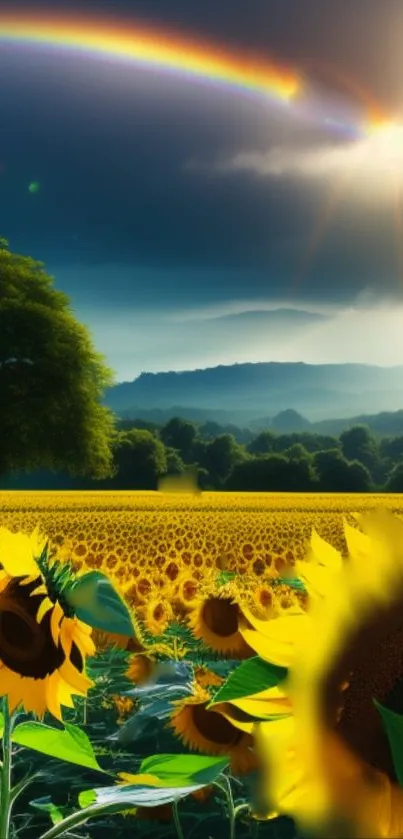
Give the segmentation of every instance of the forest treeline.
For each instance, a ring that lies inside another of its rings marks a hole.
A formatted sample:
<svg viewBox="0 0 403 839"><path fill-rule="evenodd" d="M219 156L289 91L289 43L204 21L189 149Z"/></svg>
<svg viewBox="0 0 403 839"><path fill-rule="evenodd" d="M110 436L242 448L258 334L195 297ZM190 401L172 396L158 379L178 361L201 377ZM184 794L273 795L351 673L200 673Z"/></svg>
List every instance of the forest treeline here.
<svg viewBox="0 0 403 839"><path fill-rule="evenodd" d="M32 473L17 473L3 478L0 488L51 489L82 489L157 490L160 478L169 475L179 475L191 470L197 477L199 487L204 490L233 491L326 492L403 492L403 436L378 438L364 425L355 425L336 437L307 432L277 434L269 429L255 434L248 429L231 429L231 433L215 422L195 423L175 416L162 425L142 420L122 420L118 422L115 441L113 446L114 476L103 480L75 477L62 472L36 471Z"/></svg>

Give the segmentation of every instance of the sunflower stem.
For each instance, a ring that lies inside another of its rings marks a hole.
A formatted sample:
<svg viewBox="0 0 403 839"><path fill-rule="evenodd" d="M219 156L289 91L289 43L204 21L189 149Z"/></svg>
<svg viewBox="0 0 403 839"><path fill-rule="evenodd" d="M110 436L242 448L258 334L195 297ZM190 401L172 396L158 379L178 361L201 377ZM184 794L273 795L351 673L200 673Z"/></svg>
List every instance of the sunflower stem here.
<svg viewBox="0 0 403 839"><path fill-rule="evenodd" d="M12 763L11 740L12 718L9 712L8 701L7 697L3 697L2 704L2 712L4 725L2 737L2 747L3 759L0 777L0 836L3 839L9 839L11 816L12 799L11 790L11 777Z"/></svg>
<svg viewBox="0 0 403 839"><path fill-rule="evenodd" d="M231 784L228 777L223 773L219 776L219 780L214 783L217 787L221 789L224 793L227 800L228 812L230 826L230 830L229 835L230 839L235 839L236 819L236 812L232 792Z"/></svg>
<svg viewBox="0 0 403 839"><path fill-rule="evenodd" d="M173 819L175 826L177 834L178 839L185 839L180 821L178 807L178 802L174 800L173 805Z"/></svg>

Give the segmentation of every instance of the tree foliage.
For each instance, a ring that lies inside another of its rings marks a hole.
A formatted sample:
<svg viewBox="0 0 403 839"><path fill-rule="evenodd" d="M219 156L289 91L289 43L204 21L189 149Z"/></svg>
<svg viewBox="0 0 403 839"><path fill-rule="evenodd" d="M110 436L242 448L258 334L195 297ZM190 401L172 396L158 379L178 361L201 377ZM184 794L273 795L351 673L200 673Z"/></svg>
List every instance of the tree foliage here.
<svg viewBox="0 0 403 839"><path fill-rule="evenodd" d="M125 432L120 432L116 449L116 457L117 475L113 483L122 489L144 489L157 490L158 478L167 473L168 467L166 453L163 443L147 430L134 428Z"/></svg>
<svg viewBox="0 0 403 839"><path fill-rule="evenodd" d="M104 363L103 356L94 350L89 331L74 318L68 296L53 287L53 279L45 272L43 264L31 258L10 252L5 240L0 241L0 393L2 409L0 413L0 474L15 470L45 468L57 470L67 469L69 473L100 478L113 474L113 443L116 438L115 415L100 403L105 388L113 383L113 373Z"/></svg>

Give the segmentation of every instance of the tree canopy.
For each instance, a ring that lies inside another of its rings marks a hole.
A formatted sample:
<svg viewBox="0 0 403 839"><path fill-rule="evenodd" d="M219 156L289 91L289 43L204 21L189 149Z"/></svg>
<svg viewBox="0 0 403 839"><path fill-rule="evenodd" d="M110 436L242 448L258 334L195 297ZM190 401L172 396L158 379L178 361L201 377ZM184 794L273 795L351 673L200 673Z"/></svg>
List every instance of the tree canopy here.
<svg viewBox="0 0 403 839"><path fill-rule="evenodd" d="M114 414L100 403L105 388L113 384L113 372L104 364L104 357L93 348L91 336L86 327L75 319L68 296L53 287L54 280L45 272L43 264L31 258L10 252L7 241L0 239L0 397L2 409L0 413L0 474L20 469L29 470L43 468L66 470L73 475L83 475L101 479L114 474L113 445L116 435Z"/></svg>

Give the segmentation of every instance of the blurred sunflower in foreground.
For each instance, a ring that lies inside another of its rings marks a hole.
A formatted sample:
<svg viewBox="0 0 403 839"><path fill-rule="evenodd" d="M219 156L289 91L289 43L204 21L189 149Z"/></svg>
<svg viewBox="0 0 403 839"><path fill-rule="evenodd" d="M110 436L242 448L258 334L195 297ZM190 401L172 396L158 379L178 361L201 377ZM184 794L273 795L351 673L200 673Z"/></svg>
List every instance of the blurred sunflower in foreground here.
<svg viewBox="0 0 403 839"><path fill-rule="evenodd" d="M386 511L380 510L358 518L361 530L344 523L348 554L346 560L314 532L307 561L298 562L297 572L309 591L309 610L269 621L258 621L251 614L241 631L247 642L267 662L290 668L285 686L292 708L292 714L273 721L256 723L254 727L255 744L262 766L261 797L268 817L273 810L293 817L299 827L322 836L381 839L403 837L403 791L398 784L397 772L402 783L403 753L403 656L403 523ZM390 747L385 721L389 719L395 727Z"/></svg>
<svg viewBox="0 0 403 839"><path fill-rule="evenodd" d="M57 719L62 720L61 705L73 707L72 695L85 696L93 683L84 673L85 657L94 655L95 647L91 637L91 628L75 617L63 596L63 590L69 579L69 567L53 560L48 552L46 539L40 536L37 528L30 536L19 532L15 533L0 527L0 696L7 697L10 713L21 705L26 712L33 712L41 718L48 709Z"/></svg>

